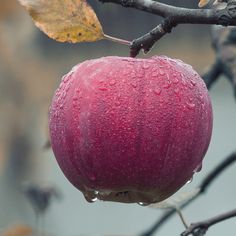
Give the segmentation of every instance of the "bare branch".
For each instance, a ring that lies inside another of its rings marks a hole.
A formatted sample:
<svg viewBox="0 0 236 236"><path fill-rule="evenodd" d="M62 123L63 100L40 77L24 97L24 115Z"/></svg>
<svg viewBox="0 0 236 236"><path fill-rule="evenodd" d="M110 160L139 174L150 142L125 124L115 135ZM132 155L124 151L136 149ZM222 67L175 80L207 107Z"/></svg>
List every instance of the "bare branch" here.
<svg viewBox="0 0 236 236"><path fill-rule="evenodd" d="M180 208L184 208L196 199L201 195L206 192L206 191L210 186L217 178L221 174L236 161L236 152L232 154L225 159L217 166L204 178L199 187L200 189L199 194L194 197L180 207ZM176 212L176 210L174 209L164 213L159 219L150 229L140 235L145 236L150 236L154 234L160 227L164 225L165 222L173 216Z"/></svg>
<svg viewBox="0 0 236 236"><path fill-rule="evenodd" d="M229 0L225 9L191 9L179 7L172 6L165 4L152 0L98 0L104 3L110 2L111 3L119 4L125 7L130 7L135 8L139 10L145 11L165 18L159 25L148 33L141 37L132 41L131 48L131 56L135 57L139 52L142 48L146 54L158 40L171 31L171 29L179 24L213 24L227 26L232 25L236 25L236 0Z"/></svg>
<svg viewBox="0 0 236 236"><path fill-rule="evenodd" d="M148 33L141 37L132 41L132 43L130 47L130 56L132 57L136 57L141 49L145 50L144 51L144 53L148 53L153 45L168 32L169 33L171 32L172 28L176 26L176 23L172 20L173 19L169 17L167 18L166 18L156 27Z"/></svg>
<svg viewBox="0 0 236 236"><path fill-rule="evenodd" d="M223 73L222 68L222 64L220 60L218 59L217 58L215 62L206 73L202 75L202 79L203 79L208 89L210 89L212 85L216 82L220 75Z"/></svg>
<svg viewBox="0 0 236 236"><path fill-rule="evenodd" d="M209 227L210 227L218 223L233 217L236 217L236 209L233 210L222 214L221 214L206 220L199 222L191 224L181 235L182 236L187 236L191 234L193 235L200 236L206 235L205 234Z"/></svg>

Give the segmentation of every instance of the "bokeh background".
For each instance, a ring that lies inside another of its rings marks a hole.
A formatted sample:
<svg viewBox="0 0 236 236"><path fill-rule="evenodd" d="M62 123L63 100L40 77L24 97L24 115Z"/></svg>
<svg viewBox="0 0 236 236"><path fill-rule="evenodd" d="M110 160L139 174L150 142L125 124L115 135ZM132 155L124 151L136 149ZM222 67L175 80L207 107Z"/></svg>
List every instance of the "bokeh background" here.
<svg viewBox="0 0 236 236"><path fill-rule="evenodd" d="M54 92L60 82L61 77L66 73L76 64L87 59L111 55L128 56L129 52L128 47L105 41L79 44L75 45L58 43L48 38L33 25L32 20L16 0L1 0L0 5L0 232L16 224L23 224L35 228L36 218L33 209L22 191L22 183L26 182L56 186L63 196L62 200L54 200L43 218L44 223L42 227L46 235L68 236L85 235L135 235L143 232L151 226L162 212L133 204L129 205L116 203L98 202L91 204L87 203L80 192L73 187L64 177L57 164L51 150L43 148L48 139L48 128L47 124L48 108ZM213 137L205 159L202 171L194 176L192 183L184 187L181 191L188 191L194 188L212 168L235 149L236 131L236 106L231 86L225 78L221 78L214 86L210 92L213 104L214 114L214 122ZM192 65L199 73L203 73L214 60L214 52L211 48L210 26L190 25L179 26L157 43L155 47L149 55L139 55L145 57L164 54L170 57L178 58ZM96 1L89 0L90 4L94 7L106 34L130 40L142 35L157 25L160 17L110 4L100 4ZM232 166L216 181L205 195L201 197L183 212L189 222L199 221L234 208L236 204L235 166ZM234 218L210 228L208 236L234 235L236 231L236 219ZM174 217L156 235L178 235L185 229L177 217ZM194 0L165 1L179 6L192 7L196 8L198 2Z"/></svg>

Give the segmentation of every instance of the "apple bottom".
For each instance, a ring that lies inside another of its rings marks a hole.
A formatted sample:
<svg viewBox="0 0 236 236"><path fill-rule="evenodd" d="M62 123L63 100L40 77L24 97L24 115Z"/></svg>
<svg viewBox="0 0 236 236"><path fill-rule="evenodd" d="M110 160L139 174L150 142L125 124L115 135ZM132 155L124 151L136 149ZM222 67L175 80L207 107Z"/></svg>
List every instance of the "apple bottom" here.
<svg viewBox="0 0 236 236"><path fill-rule="evenodd" d="M124 203L137 203L140 205L145 206L154 203L159 202L167 198L165 194L165 196L161 195L159 191L158 190L149 192L128 191L102 191L84 190L82 192L86 200L91 203L96 201L97 200L108 201Z"/></svg>

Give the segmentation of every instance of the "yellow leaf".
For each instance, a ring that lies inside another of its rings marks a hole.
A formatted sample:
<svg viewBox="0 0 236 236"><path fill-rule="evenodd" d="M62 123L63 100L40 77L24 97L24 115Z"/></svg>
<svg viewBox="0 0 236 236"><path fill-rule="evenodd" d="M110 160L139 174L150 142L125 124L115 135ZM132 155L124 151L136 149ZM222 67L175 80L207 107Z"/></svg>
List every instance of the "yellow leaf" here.
<svg viewBox="0 0 236 236"><path fill-rule="evenodd" d="M96 15L93 10L88 4L85 0L22 0L18 0L27 10L33 19L37 27L38 27L46 34L57 41L62 42L70 42L74 43L81 42L89 42L99 40L104 38L102 28L98 20Z"/></svg>

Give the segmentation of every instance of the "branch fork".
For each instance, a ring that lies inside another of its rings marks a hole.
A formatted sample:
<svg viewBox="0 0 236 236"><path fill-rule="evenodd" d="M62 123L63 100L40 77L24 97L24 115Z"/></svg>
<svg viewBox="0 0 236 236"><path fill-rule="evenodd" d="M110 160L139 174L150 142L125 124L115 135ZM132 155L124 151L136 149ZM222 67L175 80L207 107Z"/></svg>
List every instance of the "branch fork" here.
<svg viewBox="0 0 236 236"><path fill-rule="evenodd" d="M124 7L128 7L133 8L163 17L164 19L156 27L146 34L138 38L133 40L130 47L130 57L136 57L142 49L144 53L148 53L156 42L162 38L166 34L170 32L175 27L179 24L213 24L227 26L236 26L236 0L231 0L227 1L226 7L222 9L216 7L216 9L192 9L177 7L162 3L152 0L99 0L100 2L105 3L113 3L121 5Z"/></svg>

